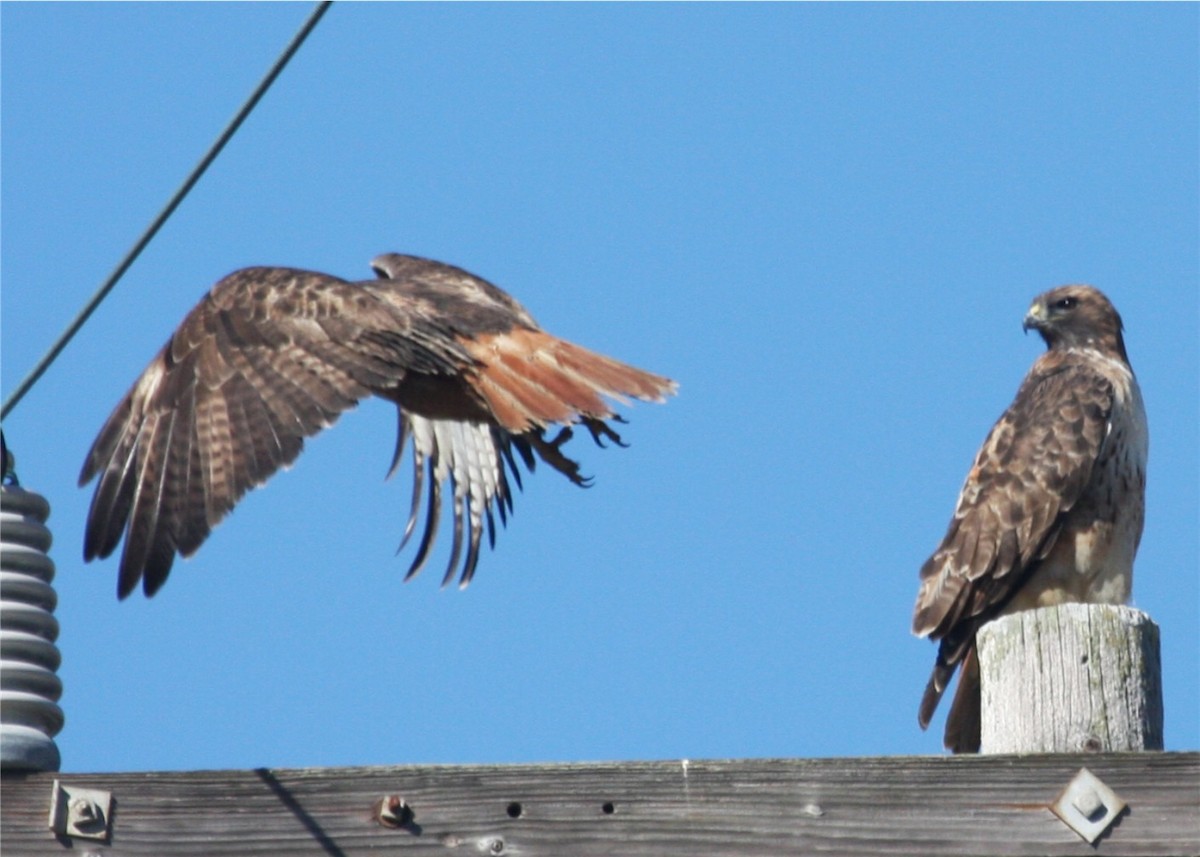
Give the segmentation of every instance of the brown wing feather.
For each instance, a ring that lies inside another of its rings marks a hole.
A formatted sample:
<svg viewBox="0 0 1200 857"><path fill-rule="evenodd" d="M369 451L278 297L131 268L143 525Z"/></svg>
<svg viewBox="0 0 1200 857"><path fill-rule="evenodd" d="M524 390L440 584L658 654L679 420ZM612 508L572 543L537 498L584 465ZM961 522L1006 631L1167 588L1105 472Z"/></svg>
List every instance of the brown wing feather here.
<svg viewBox="0 0 1200 857"><path fill-rule="evenodd" d="M1113 404L1113 386L1084 361L1070 352L1048 351L1036 361L1013 402L988 435L963 486L954 515L942 543L920 570L921 584L914 611L913 633L941 641L938 659L919 710L919 723L925 728L958 664L973 655L975 630L996 614L1021 586L1036 563L1052 548L1065 515L1073 508L1088 482L1105 436ZM971 712L956 705L947 723L947 737L972 733Z"/></svg>
<svg viewBox="0 0 1200 857"><path fill-rule="evenodd" d="M427 325L419 311L404 313L396 302L384 302L367 290L326 275L283 268L250 268L225 277L193 310L106 421L84 463L80 485L99 475L85 536L84 559L109 556L125 534L118 592L124 598L140 580L149 596L167 579L175 553L191 554L243 494L295 460L304 441L370 392L394 387L412 365L451 373L470 363L470 358L452 339L412 335Z"/></svg>

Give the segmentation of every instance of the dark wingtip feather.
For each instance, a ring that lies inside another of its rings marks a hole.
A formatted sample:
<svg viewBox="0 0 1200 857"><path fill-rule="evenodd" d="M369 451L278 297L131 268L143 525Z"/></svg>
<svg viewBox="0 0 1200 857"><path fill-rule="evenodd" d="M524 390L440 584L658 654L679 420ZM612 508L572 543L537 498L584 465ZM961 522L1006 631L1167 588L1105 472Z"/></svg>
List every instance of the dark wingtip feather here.
<svg viewBox="0 0 1200 857"><path fill-rule="evenodd" d="M529 442L525 437L512 437L512 446L516 448L526 467L532 474L535 470L536 464L536 458ZM514 465L513 470L519 488L523 490L521 483L519 472Z"/></svg>
<svg viewBox="0 0 1200 857"><path fill-rule="evenodd" d="M397 411L398 425L396 442L389 468L385 476L385 480L390 479L395 473L399 467L404 448L408 437L408 421L403 411L397 406Z"/></svg>
<svg viewBox="0 0 1200 857"><path fill-rule="evenodd" d="M122 553L121 561L119 566L118 589L118 598L122 599L136 588L143 578L141 565L133 560L127 544L126 548Z"/></svg>
<svg viewBox="0 0 1200 857"><path fill-rule="evenodd" d="M441 486L437 478L430 479L428 506L426 514L426 524L421 541L418 547L418 552L404 580L408 581L420 571L436 538L436 534L441 512Z"/></svg>
<svg viewBox="0 0 1200 857"><path fill-rule="evenodd" d="M413 490L410 511L402 537L396 553L400 553L409 541L414 531L421 499L425 474L425 465L419 453L414 446L413 467L414 473ZM410 572L410 578L414 572Z"/></svg>
<svg viewBox="0 0 1200 857"><path fill-rule="evenodd" d="M175 561L175 551L168 534L160 531L150 535L154 541L142 561L137 562L126 546L126 550L122 552L120 569L116 582L116 599L123 601L142 583L142 590L146 598L152 598L166 582Z"/></svg>
<svg viewBox="0 0 1200 857"><path fill-rule="evenodd" d="M118 575L117 596L119 601L125 600L131 593L138 583L138 579L129 580L123 575Z"/></svg>
<svg viewBox="0 0 1200 857"><path fill-rule="evenodd" d="M464 517L466 516L466 496L457 497L456 482L452 475L450 481L454 497L453 522L453 539L451 553L441 584L442 589L446 587L452 580L456 572L463 542Z"/></svg>
<svg viewBox="0 0 1200 857"><path fill-rule="evenodd" d="M468 552L459 583L459 590L465 589L470 583L474 576L479 557L482 528L473 526L471 530Z"/></svg>
<svg viewBox="0 0 1200 857"><path fill-rule="evenodd" d="M491 505L486 506L486 523L488 538L489 548L494 550L495 544L495 524ZM504 516L504 506L502 502L498 505L502 525L506 523Z"/></svg>
<svg viewBox="0 0 1200 857"><path fill-rule="evenodd" d="M127 475L117 476L106 473L98 484L89 509L84 538L84 561L111 556L120 541L130 514L136 480Z"/></svg>
<svg viewBox="0 0 1200 857"><path fill-rule="evenodd" d="M142 587L145 597L153 597L165 583L172 567L175 553L168 543L154 546L153 552L142 574Z"/></svg>
<svg viewBox="0 0 1200 857"><path fill-rule="evenodd" d="M518 490L523 491L523 486L520 471L512 453L512 448L516 446L527 466L532 471L533 465L532 454L527 445L519 438L510 438L510 442L504 442L496 436L495 442L501 451L504 460L517 486ZM511 492L505 491L508 508L512 511L512 501Z"/></svg>

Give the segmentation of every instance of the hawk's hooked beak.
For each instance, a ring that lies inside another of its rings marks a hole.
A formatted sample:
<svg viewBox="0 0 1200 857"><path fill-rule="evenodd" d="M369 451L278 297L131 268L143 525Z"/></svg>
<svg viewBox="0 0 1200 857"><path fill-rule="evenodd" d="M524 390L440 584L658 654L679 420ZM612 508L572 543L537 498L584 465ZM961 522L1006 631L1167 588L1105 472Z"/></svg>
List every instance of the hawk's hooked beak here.
<svg viewBox="0 0 1200 857"><path fill-rule="evenodd" d="M1022 328L1026 334L1031 329L1040 330L1047 318L1047 311L1044 303L1040 301L1036 301L1029 309L1023 321Z"/></svg>

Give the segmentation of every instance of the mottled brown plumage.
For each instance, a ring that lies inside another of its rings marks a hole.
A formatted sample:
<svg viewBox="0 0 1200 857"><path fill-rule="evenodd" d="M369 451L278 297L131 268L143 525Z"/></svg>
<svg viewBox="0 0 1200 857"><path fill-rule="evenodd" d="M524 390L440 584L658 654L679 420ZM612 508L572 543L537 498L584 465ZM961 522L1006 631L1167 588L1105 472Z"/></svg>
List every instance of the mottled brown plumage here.
<svg viewBox="0 0 1200 857"><path fill-rule="evenodd" d="M413 503L402 545L412 536L425 490L425 527L409 577L421 569L439 529L443 485L451 485L454 541L444 583L458 571L464 587L474 574L484 525L494 540L493 509L504 519L512 504L508 475L521 484L514 452L531 471L537 457L581 485L579 466L560 451L575 422L583 425L597 442L621 440L605 420L618 419L604 398L656 400L676 391L675 383L556 338L542 331L526 310L498 287L453 266L412 256L385 254L371 263L379 279L354 283L316 272L270 267L244 268L222 279L189 314L106 421L83 464L81 486L99 475L85 530L84 560L108 557L125 537L117 591L123 599L140 581L148 597L164 584L176 555L191 556L242 495L294 461L306 438L326 427L365 396L377 395L397 403L399 424L393 471L410 440L414 463ZM545 434L554 423L565 426L552 439Z"/></svg>
<svg viewBox="0 0 1200 857"><path fill-rule="evenodd" d="M1048 346L1029 371L1014 400L990 432L970 469L945 538L920 571L921 583L913 618L913 633L940 641L937 660L919 708L918 721L925 728L957 667L963 667L946 725L945 744L954 752L976 752L980 744L979 675L975 652L975 633L983 623L1009 612L1067 602L1123 603L1130 597L1133 559L1142 533L1148 435L1142 396L1126 355L1120 316L1101 291L1074 284L1052 290L1035 299L1025 319L1025 328L1038 330Z"/></svg>

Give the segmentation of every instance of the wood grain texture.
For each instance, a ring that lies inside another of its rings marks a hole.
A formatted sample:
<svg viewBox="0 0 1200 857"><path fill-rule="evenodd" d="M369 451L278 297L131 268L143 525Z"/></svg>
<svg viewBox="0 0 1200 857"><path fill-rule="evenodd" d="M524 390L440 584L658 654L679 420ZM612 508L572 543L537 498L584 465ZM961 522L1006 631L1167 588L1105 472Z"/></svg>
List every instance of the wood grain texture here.
<svg viewBox="0 0 1200 857"><path fill-rule="evenodd" d="M863 855L1200 855L1200 753L1127 754L643 762L554 765L393 767L59 775L67 785L110 790L115 798L112 839L104 844L55 839L45 825L54 775L4 776L1 833L5 854L37 856L70 852L124 855L292 855L422 854L545 855ZM1094 850L1046 808L1083 764L1126 800L1130 808ZM400 795L416 815L401 828L387 828L373 818L373 809L385 795Z"/></svg>
<svg viewBox="0 0 1200 857"><path fill-rule="evenodd" d="M1065 604L1012 614L989 623L978 632L982 709L982 751L986 753L1162 750L1163 746L1163 712L1158 627L1142 612L1123 606L1096 604Z"/></svg>

